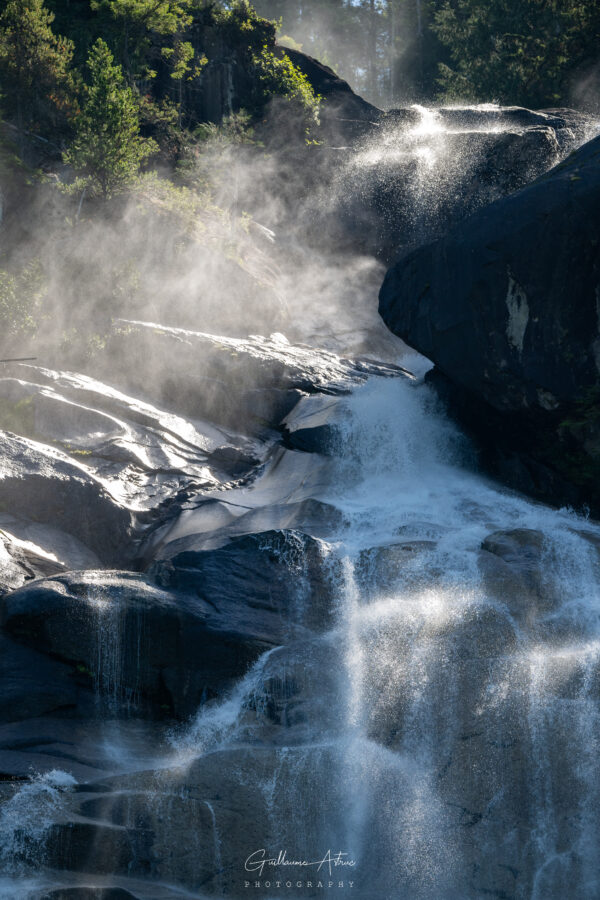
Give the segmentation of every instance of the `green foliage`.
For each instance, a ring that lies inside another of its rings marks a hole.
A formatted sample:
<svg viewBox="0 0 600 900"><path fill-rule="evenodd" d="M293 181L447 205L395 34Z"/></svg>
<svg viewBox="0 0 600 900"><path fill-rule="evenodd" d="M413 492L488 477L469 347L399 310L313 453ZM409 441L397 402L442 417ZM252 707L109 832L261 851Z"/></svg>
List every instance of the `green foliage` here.
<svg viewBox="0 0 600 900"><path fill-rule="evenodd" d="M138 98L141 131L156 141L158 148L168 162L179 157L186 142L186 133L182 126L182 116L181 105L172 101L167 97L158 100L154 99L150 93L145 93Z"/></svg>
<svg viewBox="0 0 600 900"><path fill-rule="evenodd" d="M0 17L0 78L3 89L3 105L8 115L16 118L19 129L27 128L44 133L63 124L71 109L73 94L73 78L70 68L73 51L73 43L65 38L55 36L51 26L55 16L44 7L44 0L8 0Z"/></svg>
<svg viewBox="0 0 600 900"><path fill-rule="evenodd" d="M253 5L247 0L236 0L221 9L214 8L212 13L214 25L219 28L224 37L233 43L242 41L250 53L259 52L266 44L270 46L274 45L276 29L275 24L259 15Z"/></svg>
<svg viewBox="0 0 600 900"><path fill-rule="evenodd" d="M316 94L307 76L296 67L285 53L276 54L265 45L259 54L254 54L253 61L263 93L262 102L266 101L275 95L281 95L288 101L297 105L303 112L308 126L319 125L319 111L321 98Z"/></svg>
<svg viewBox="0 0 600 900"><path fill-rule="evenodd" d="M252 119L249 113L243 110L228 116L219 125L209 122L198 125L183 146L177 167L177 179L192 188L205 199L216 189L220 192L224 189L227 182L231 183L231 150L235 148L238 154L246 147L258 146L251 123Z"/></svg>
<svg viewBox="0 0 600 900"><path fill-rule="evenodd" d="M34 260L15 274L0 268L0 331L3 341L7 346L16 338L24 338L33 336L38 325L41 304L44 294L44 284L40 265L38 261Z"/></svg>
<svg viewBox="0 0 600 900"><path fill-rule="evenodd" d="M127 187L138 173L142 162L157 149L156 142L140 137L139 107L133 90L125 84L120 66L115 66L112 54L103 40L98 38L91 51L88 62L90 80L85 90L81 113L75 123L76 137L71 147L64 155L65 161L86 176L87 183L93 193L99 193L105 198Z"/></svg>
<svg viewBox="0 0 600 900"><path fill-rule="evenodd" d="M600 10L597 4L571 0L523 0L517 4L510 0L446 0L435 16L434 29L450 55L449 63L440 66L439 82L444 99L460 98L471 101L491 100L534 106L555 105L562 102L569 92L571 78L578 68L597 55L600 38Z"/></svg>
<svg viewBox="0 0 600 900"><path fill-rule="evenodd" d="M251 116L247 111L241 110L224 118L220 125L208 122L199 124L193 133L199 143L221 148L239 144L254 144L253 131L251 124Z"/></svg>
<svg viewBox="0 0 600 900"><path fill-rule="evenodd" d="M154 77L155 73L149 63L152 48L156 45L157 38L176 35L191 24L192 18L190 12L191 0L92 0L91 7L108 19L109 28L113 37L114 49L120 54L125 72L130 81L141 78Z"/></svg>

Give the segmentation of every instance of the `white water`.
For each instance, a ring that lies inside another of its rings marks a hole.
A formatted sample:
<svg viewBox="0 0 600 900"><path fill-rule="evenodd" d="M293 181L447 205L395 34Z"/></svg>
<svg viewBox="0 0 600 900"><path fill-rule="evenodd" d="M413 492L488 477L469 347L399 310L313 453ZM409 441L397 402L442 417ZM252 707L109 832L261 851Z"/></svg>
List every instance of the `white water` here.
<svg viewBox="0 0 600 900"><path fill-rule="evenodd" d="M289 749L278 750L281 763L271 783L260 788L268 796L295 795L313 815L309 828L300 808L292 818L271 800L271 818L294 854L314 858L321 848L347 851L356 861L355 886L343 891L362 900L456 900L497 891L516 898L589 898L597 895L599 869L594 849L598 831L597 811L600 794L597 771L600 730L597 689L600 637L600 561L590 536L600 539L600 528L566 510L554 511L503 490L472 472L472 455L462 436L444 419L427 387L374 378L337 410L342 439L331 482L320 498L343 509L347 522L327 561L338 582L337 626L319 640L320 651L307 657L303 648L269 652L258 662L228 701L201 712L190 731L176 740L180 762L200 753L250 744L264 737L264 710L256 699L269 694L268 680L298 664L303 667L307 695L303 727L288 729ZM527 529L542 533L541 583L535 591L489 592L478 562L481 543L492 532ZM377 567L377 547L387 549L387 558Z"/></svg>
<svg viewBox="0 0 600 900"><path fill-rule="evenodd" d="M193 724L173 736L173 752L161 760L165 799L186 794L187 767L222 756L222 769L229 767L228 752L242 752L231 772L256 799L256 843L275 853L286 848L292 858L320 859L326 851L347 853L356 863L337 894L367 900L464 900L494 891L523 900L585 900L598 895L599 869L596 852L598 833L600 723L598 693L600 649L600 528L566 510L555 511L505 491L474 473L472 452L463 437L446 419L428 388L403 379L374 379L334 405L339 430L338 453L316 498L341 508L346 524L323 550L323 566L337 586L334 628L310 641L271 651L260 658L227 700L201 709ZM26 857L43 846L48 826L62 811L61 791L43 778L25 786L5 808L4 817L20 819L3 841L3 856ZM538 583L502 581L500 590L489 590L478 561L482 541L493 532L527 529L541 534ZM209 817L206 851L214 866L213 895L238 896L243 872L233 888L220 874L241 863L226 824L227 798L201 799ZM105 687L109 706L118 700L118 641L99 615L98 689ZM274 748L274 764L254 771L253 754ZM161 810L160 790L154 782L148 796L149 809ZM274 701L286 711L277 725L270 710ZM178 788L172 788L170 771L178 771ZM253 896L279 896L269 888ZM295 896L320 896L312 888Z"/></svg>
<svg viewBox="0 0 600 900"><path fill-rule="evenodd" d="M255 795L257 805L248 809L247 829L274 854L286 848L294 858L318 859L328 850L344 852L357 863L336 894L364 900L472 900L488 896L518 900L584 900L600 896L598 841L600 719L598 707L600 642L600 528L566 510L554 511L511 494L475 474L473 454L463 437L446 419L427 388L404 380L374 379L337 404L335 414L340 436L335 461L311 481L305 471L320 464L312 457L302 470L293 454L287 457L285 498L303 491L342 510L346 523L323 549L323 565L337 586L333 629L309 641L263 655L226 700L202 708L192 723L173 736L173 750L153 763L165 772L148 791L148 808L169 824L164 808L187 795L186 772L203 761L219 760L214 778L229 767L241 790ZM360 170L408 156L417 162L415 202L434 216L449 184L458 185L465 158L450 159L447 135L435 112L422 109L420 125L356 157ZM63 813L64 791L36 777L3 807L3 868L11 870L11 860L41 862L47 830ZM210 826L203 835L189 834L213 865L212 895L244 896L242 859L227 825L232 798L200 796ZM496 590L487 585L480 563L480 547L488 534L523 529L541 533L541 564L518 580L510 567L499 566ZM97 598L98 651L95 683L104 711L113 714L124 701L119 678L123 650L120 620ZM18 894L10 881L5 896L35 896L24 868ZM120 750L118 729L109 749L128 758L118 771L133 770L129 750ZM274 751L266 773L254 762L266 750ZM279 897L271 888L255 890L249 896ZM282 896L322 896L317 888ZM276 722L270 709L274 703L284 711ZM235 867L234 887L222 871ZM138 769L150 766L147 749ZM263 478L268 503L270 471ZM294 350L281 343L281 357Z"/></svg>

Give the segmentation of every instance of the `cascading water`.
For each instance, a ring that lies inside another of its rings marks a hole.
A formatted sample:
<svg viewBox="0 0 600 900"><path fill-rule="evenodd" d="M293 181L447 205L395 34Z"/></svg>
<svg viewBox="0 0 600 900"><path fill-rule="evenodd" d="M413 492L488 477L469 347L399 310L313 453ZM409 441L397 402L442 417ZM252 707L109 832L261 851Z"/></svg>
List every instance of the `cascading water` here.
<svg viewBox="0 0 600 900"><path fill-rule="evenodd" d="M182 752L215 750L215 742L204 743L217 722L220 748L264 742L268 715L256 697L273 697L273 680L288 684L300 667L303 673L302 703L301 727L293 724L276 738L288 738L268 783L254 782L267 798L269 834L282 842L268 849L311 861L338 850L356 864L331 876L349 896L395 900L497 896L525 898L589 898L598 892L598 869L593 851L599 786L594 762L600 736L596 695L600 620L598 528L567 511L553 511L502 491L462 466L472 462L468 446L441 414L427 388L374 379L344 404L337 417L343 451L330 485L321 498L343 509L346 523L333 546L328 566L339 588L336 625L310 648L292 646L263 657L229 702L200 714L192 730L177 741ZM509 581L502 565L491 571L485 566L499 559L483 547L487 536L505 533L532 541L539 551L538 569L527 557L524 581ZM274 896L274 878L253 877L254 896ZM312 893L303 874L303 895L320 896L315 874Z"/></svg>
<svg viewBox="0 0 600 900"><path fill-rule="evenodd" d="M566 510L551 510L503 490L478 475L469 442L447 420L429 389L418 380L372 378L348 397L330 399L327 424L334 428L330 459L313 482L293 452L265 464L256 484L229 490L226 502L248 511L264 485L265 507L310 498L342 513L308 566L298 535L289 535L286 554L291 642L265 652L224 700L205 702L191 722L170 733L169 746L148 752L148 733L117 721L136 693L135 685L123 688L122 670L128 656L143 657L141 614L130 621L97 590L87 597L97 641L94 680L103 743L98 775L88 793L58 773L35 777L5 803L0 858L7 876L14 875L12 857L19 862L20 887L10 880L7 897L38 897L26 878L54 861L47 836L71 802L77 825L83 818L133 834L140 845L150 832L154 840L150 860L136 844L128 870L110 884L136 877L135 897L218 896L262 898L344 896L365 900L561 900L600 897L600 864L597 860L599 799L600 527ZM386 133L377 146L364 147L353 162L357 171L402 162L417 170L411 203L421 218L412 235L423 235L461 187L465 158L453 154L467 128L449 131L439 112L417 108L410 128ZM281 496L272 484L284 469L286 484ZM332 610L317 608L333 594ZM316 597L314 584L329 585Z"/></svg>
<svg viewBox="0 0 600 900"><path fill-rule="evenodd" d="M545 900L596 897L600 881L594 852L600 787L596 766L600 726L597 703L600 632L600 528L568 511L554 511L501 490L473 473L470 446L440 412L427 386L374 378L334 407L338 454L319 498L343 511L343 523L322 554L324 576L335 582L337 599L332 628L264 654L227 700L203 707L192 724L172 736L173 748L150 779L133 788L166 843L191 789L200 804L198 847L213 875L209 894L220 896L320 896L331 881L337 893L367 900L462 900L490 895ZM234 830L218 781L224 774L247 799L251 834L242 839ZM306 870L260 867L261 849L266 857L324 863ZM496 546L509 541L522 569L511 567ZM141 816L135 803L126 815Z"/></svg>

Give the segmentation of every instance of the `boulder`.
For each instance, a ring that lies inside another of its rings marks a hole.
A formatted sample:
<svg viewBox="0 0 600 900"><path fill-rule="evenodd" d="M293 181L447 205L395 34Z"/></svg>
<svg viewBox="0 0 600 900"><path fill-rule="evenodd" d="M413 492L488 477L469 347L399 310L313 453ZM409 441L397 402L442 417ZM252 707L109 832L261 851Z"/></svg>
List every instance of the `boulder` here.
<svg viewBox="0 0 600 900"><path fill-rule="evenodd" d="M367 549L360 552L355 568L355 577L363 599L372 599L380 595L393 594L425 587L435 570L431 559L432 553L436 547L436 542L428 540L412 540Z"/></svg>
<svg viewBox="0 0 600 900"><path fill-rule="evenodd" d="M486 594L506 605L517 622L534 629L542 617L555 609L561 598L557 596L552 584L545 576L544 563L545 539L541 532L529 529L516 529L508 531L496 532L487 536L482 543L478 561Z"/></svg>
<svg viewBox="0 0 600 900"><path fill-rule="evenodd" d="M335 455L340 448L342 436L339 429L339 425L335 420L339 408L334 398L316 395L302 398L283 421L283 433L284 443L288 448L314 453L321 453L327 455Z"/></svg>
<svg viewBox="0 0 600 900"><path fill-rule="evenodd" d="M77 706L82 688L78 682L78 674L75 668L28 647L23 646L5 635L0 635L0 722L13 722L48 714L61 710L69 710Z"/></svg>
<svg viewBox="0 0 600 900"><path fill-rule="evenodd" d="M294 821L294 845L322 844L330 808L341 802L347 788L338 775L343 756L336 747L299 747L256 747L224 749L196 757L186 765L150 772L142 772L103 779L101 785L82 785L71 813L55 825L47 842L47 863L56 868L90 872L103 871L108 856L112 875L125 875L187 887L190 891L234 897L245 896L245 859L260 848L278 849L289 822ZM328 779L328 805L315 800L314 771L323 771Z"/></svg>
<svg viewBox="0 0 600 900"><path fill-rule="evenodd" d="M2 606L2 627L16 640L42 653L71 665L97 701L97 712L104 715L135 714L158 716L186 716L192 713L204 698L213 696L240 676L257 657L276 642L279 634L270 634L268 616L245 614L240 608L236 619L232 609L218 608L212 597L205 598L200 593L180 593L162 590L147 578L133 574L88 571L37 581L5 597Z"/></svg>
<svg viewBox="0 0 600 900"><path fill-rule="evenodd" d="M598 401L600 394L600 326L599 311L600 259L597 236L600 225L600 138L595 138L528 187L483 209L439 240L402 257L388 272L380 293L380 313L391 330L436 364L433 380L459 417L481 441L484 464L511 485L553 503L585 504L600 512L600 425Z"/></svg>
<svg viewBox="0 0 600 900"><path fill-rule="evenodd" d="M143 321L120 322L111 336L103 363L120 382L143 396L151 386L157 394L156 401L166 408L193 419L204 418L219 426L252 436L272 436L272 432L305 394L339 395L347 393L370 376L395 377L407 373L397 365L360 358L352 360L332 351L291 343L281 334L236 338L165 326ZM137 362L134 370L128 362L134 352Z"/></svg>
<svg viewBox="0 0 600 900"><path fill-rule="evenodd" d="M79 700L66 675L76 677L89 696L96 697L96 712L103 715L189 716L205 700L229 688L264 651L327 625L331 618L333 586L329 581L322 543L301 533L280 531L245 536L214 550L195 550L173 543L173 555L152 566L157 580L125 572L87 571L38 580L4 597L0 620L5 633L36 652L32 667L21 674L17 663L10 669L12 656L7 658L9 686L14 681L15 702L31 691L24 714L37 715ZM43 687L45 675L56 685L52 688ZM48 656L67 664L67 671L57 662L49 663ZM16 709L13 718L23 717L23 710ZM65 685L71 688L64 699Z"/></svg>
<svg viewBox="0 0 600 900"><path fill-rule="evenodd" d="M162 558L150 567L150 572L162 586L172 591L192 592L211 606L216 621L224 631L232 629L253 634L263 642L265 647L283 643L303 634L302 629L324 629L332 622L335 585L328 568L328 545L303 533L292 530L275 530L242 536L214 549L202 549L204 536L200 535L200 549L195 549L196 535L191 535L174 541L164 548Z"/></svg>

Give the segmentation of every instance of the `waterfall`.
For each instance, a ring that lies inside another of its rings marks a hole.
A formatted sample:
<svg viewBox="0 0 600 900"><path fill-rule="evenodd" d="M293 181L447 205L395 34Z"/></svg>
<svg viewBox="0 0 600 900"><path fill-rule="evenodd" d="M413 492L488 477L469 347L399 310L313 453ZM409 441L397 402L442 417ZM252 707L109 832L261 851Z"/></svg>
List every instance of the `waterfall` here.
<svg viewBox="0 0 600 900"><path fill-rule="evenodd" d="M95 669L73 665L94 690L97 729L85 735L98 751L91 761L71 756L90 783L78 783L64 772L34 773L22 785L9 784L0 815L1 896L40 898L31 877L43 870L48 885L63 883L48 871L48 837L54 826L81 825L78 865L94 864L115 840L121 868L108 887L129 887L142 900L183 896L346 898L357 900L586 900L600 896L600 776L600 526L567 509L553 510L504 489L478 474L476 454L467 437L450 421L423 377L428 363L412 354L409 365L416 379L371 377L344 393L330 392L317 428L333 435L326 457L264 442L254 474L187 498L181 520L168 523L179 541L191 536L207 498L231 508L217 520L216 542L239 536L250 513L254 522L288 521L281 510L313 502L316 508L340 514L322 528L278 525L281 545L267 531L249 568L271 554L285 571L284 605L273 612L283 620L281 645L273 648L267 628L243 677L222 687L201 682L202 702L191 720L170 729L163 746L162 723L141 724L139 677L148 640L146 613L128 596L93 587L86 596ZM460 108L449 127L446 111L415 106L403 124L384 128L357 151L340 177L346 193L348 176L373 186L374 173L403 183L396 207L409 222L407 244L432 235L484 156L483 143L462 141L472 126L460 122ZM298 348L277 337L280 372ZM180 672L159 660L160 678L170 685ZM483 138L500 129L493 106ZM314 401L309 377L299 403ZM223 338L223 347L234 357L237 339ZM302 367L310 370L312 351L302 348ZM68 724L71 710L60 708L55 721ZM189 602L212 605L199 591ZM253 625L258 605L243 610ZM315 540L310 559L303 537Z"/></svg>
<svg viewBox="0 0 600 900"><path fill-rule="evenodd" d="M309 856L334 847L356 863L348 897L424 900L479 897L501 881L507 896L522 898L589 897L595 895L600 868L594 859L599 791L596 764L600 727L596 698L600 641L600 567L595 542L600 539L599 527L566 510L553 511L501 489L474 472L472 451L463 436L446 420L427 386L373 379L339 406L336 420L342 436L335 472L321 498L343 509L346 523L330 551L330 569L337 580L337 609L332 629L317 639L309 656L300 645L265 654L226 702L201 711L193 727L177 737L179 752L202 754L264 740L264 720L275 681L280 685L302 664L307 695L303 730L283 729L291 742L277 751L277 763L267 779L254 781L267 806L271 832ZM518 592L504 597L482 565L482 545L488 536L507 532L531 540L539 550L539 570L527 570ZM220 852L227 858L227 834Z"/></svg>
<svg viewBox="0 0 600 900"><path fill-rule="evenodd" d="M595 852L598 835L600 720L597 702L600 665L600 528L568 510L552 510L504 490L477 474L469 442L445 417L430 389L422 383L375 377L331 406L339 452L316 498L343 511L336 535L323 545L320 562L335 585L334 610L321 631L265 652L225 699L203 704L194 720L173 732L160 769L132 786L137 799L127 816L151 822L158 846L171 846L178 818L188 816L196 831L187 833L212 874L211 895L243 896L243 857L259 851L316 865L303 880L302 896L320 896L322 872L337 885L336 895L368 900L477 900L491 891L520 900L584 900L598 893L600 869ZM3 818L16 816L22 826L6 828L3 858L31 859L30 847L44 848L44 836L66 794L51 774L27 783L4 808ZM119 700L119 622L101 614L98 619L98 684L110 702ZM290 611L303 618L310 605L310 580L290 542ZM231 818L231 797L247 796L249 818L242 851ZM279 897L265 875L252 875L255 897ZM110 807L120 809L120 793Z"/></svg>

